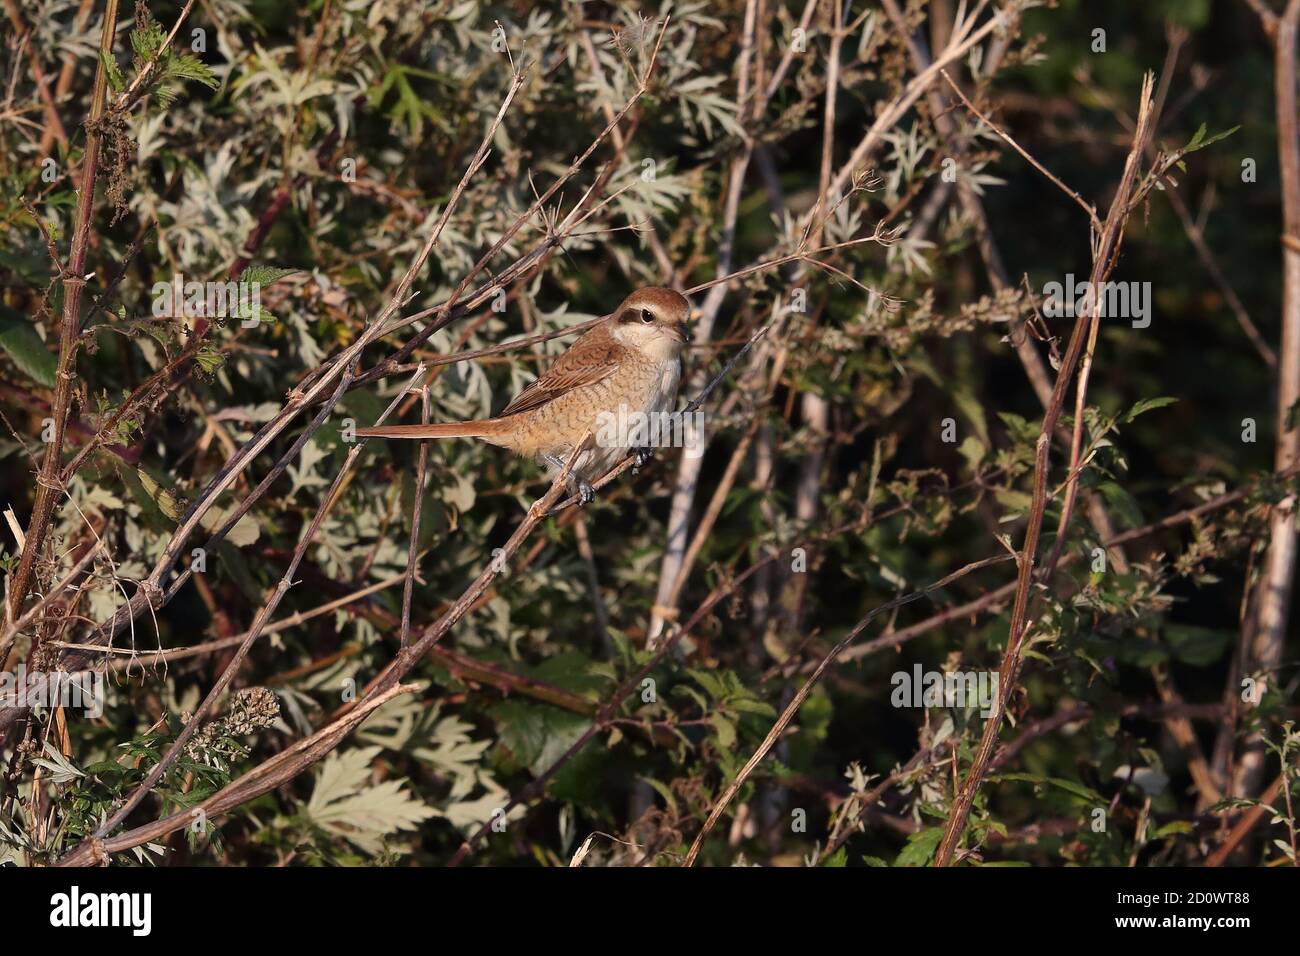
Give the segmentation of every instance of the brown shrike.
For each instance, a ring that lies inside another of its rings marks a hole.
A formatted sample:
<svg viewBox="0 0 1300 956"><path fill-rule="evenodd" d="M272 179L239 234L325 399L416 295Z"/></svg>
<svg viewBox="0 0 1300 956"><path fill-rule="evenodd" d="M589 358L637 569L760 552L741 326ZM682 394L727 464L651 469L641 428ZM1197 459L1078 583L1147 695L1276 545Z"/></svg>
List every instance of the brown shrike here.
<svg viewBox="0 0 1300 956"><path fill-rule="evenodd" d="M681 374L680 354L690 336L686 323L691 309L685 297L669 288L651 287L632 292L616 310L583 335L495 418L461 422L357 428L357 436L411 439L473 437L539 460L557 475L585 437L588 443L576 457L570 476L585 504L594 496L590 484L631 451L625 444L591 443L612 418L638 413L646 418L673 410ZM638 449L638 465L645 450Z"/></svg>

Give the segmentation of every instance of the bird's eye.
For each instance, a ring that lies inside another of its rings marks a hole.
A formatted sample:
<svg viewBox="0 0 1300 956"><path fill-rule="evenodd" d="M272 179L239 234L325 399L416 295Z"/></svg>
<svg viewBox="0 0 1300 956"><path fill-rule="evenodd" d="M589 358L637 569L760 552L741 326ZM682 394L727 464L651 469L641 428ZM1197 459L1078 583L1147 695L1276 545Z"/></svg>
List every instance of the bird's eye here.
<svg viewBox="0 0 1300 956"><path fill-rule="evenodd" d="M650 323L654 321L654 316L648 309L641 309L641 320L645 323Z"/></svg>

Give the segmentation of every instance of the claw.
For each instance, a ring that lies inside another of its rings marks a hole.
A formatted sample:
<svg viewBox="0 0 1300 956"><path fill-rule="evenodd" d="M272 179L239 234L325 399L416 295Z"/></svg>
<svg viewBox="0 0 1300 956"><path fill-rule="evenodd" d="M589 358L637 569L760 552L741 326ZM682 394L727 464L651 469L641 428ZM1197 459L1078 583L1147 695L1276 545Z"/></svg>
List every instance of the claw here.
<svg viewBox="0 0 1300 956"><path fill-rule="evenodd" d="M567 479L568 486L578 494L580 506L584 506L591 503L595 497L595 490L587 480L576 474L570 473ZM542 455L541 459L557 469L562 471L566 463L553 455Z"/></svg>
<svg viewBox="0 0 1300 956"><path fill-rule="evenodd" d="M634 457L632 469L633 474L637 474L644 465L653 458L653 451L648 448L638 448L634 453Z"/></svg>

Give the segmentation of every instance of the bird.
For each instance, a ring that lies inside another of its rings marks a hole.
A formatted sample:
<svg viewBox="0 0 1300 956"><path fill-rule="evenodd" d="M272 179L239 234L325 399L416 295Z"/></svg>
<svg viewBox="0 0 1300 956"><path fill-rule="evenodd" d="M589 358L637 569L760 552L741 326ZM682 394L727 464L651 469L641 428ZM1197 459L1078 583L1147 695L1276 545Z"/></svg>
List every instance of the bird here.
<svg viewBox="0 0 1300 956"><path fill-rule="evenodd" d="M545 372L529 384L495 417L470 421L357 428L356 436L397 439L476 438L538 461L553 476L560 473L585 438L587 443L575 457L568 480L585 506L595 497L591 484L633 449L638 468L650 457L648 448L629 449L626 444L592 441L614 416L640 414L648 417L673 410L681 377L681 353L691 338L688 323L691 309L689 301L677 291L663 287L644 287L630 293L616 309L576 340Z"/></svg>

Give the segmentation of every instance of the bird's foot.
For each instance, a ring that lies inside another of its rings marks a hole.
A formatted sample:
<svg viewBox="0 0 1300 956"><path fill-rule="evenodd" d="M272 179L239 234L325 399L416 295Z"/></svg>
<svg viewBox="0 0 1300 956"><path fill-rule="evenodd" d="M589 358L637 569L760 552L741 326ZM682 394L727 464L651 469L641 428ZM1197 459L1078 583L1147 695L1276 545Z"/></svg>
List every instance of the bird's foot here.
<svg viewBox="0 0 1300 956"><path fill-rule="evenodd" d="M567 477L567 483L571 490L578 495L580 507L590 504L595 499L595 491L591 484L584 478L571 472ZM558 457L551 455L543 455L542 459L557 469L562 472L567 464Z"/></svg>
<svg viewBox="0 0 1300 956"><path fill-rule="evenodd" d="M653 449L646 447L635 449L633 457L632 473L636 474L652 459L654 454Z"/></svg>

